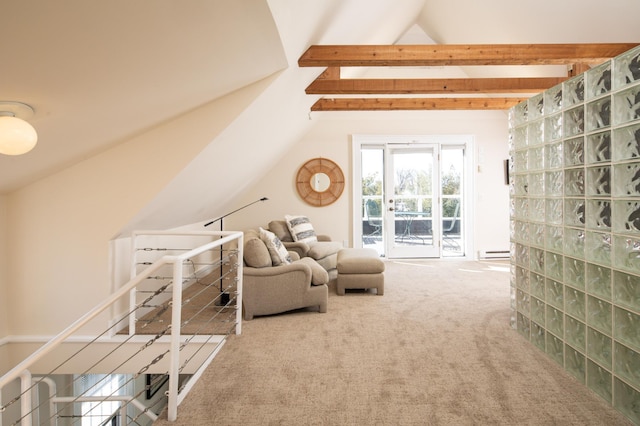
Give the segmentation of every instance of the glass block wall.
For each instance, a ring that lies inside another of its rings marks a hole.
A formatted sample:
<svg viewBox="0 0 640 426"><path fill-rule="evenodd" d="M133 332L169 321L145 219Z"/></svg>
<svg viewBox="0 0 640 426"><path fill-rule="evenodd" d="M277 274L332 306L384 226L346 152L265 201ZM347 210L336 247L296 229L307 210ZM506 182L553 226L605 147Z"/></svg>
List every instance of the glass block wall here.
<svg viewBox="0 0 640 426"><path fill-rule="evenodd" d="M510 157L510 210L512 327L576 378L636 423L640 425L640 46L542 93L512 108L509 113Z"/></svg>

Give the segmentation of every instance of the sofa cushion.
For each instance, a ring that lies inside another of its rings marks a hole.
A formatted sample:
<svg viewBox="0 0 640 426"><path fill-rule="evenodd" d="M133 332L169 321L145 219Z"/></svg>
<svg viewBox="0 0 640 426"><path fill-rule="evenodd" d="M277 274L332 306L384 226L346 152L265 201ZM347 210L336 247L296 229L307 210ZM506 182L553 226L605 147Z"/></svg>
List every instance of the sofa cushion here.
<svg viewBox="0 0 640 426"><path fill-rule="evenodd" d="M293 242L290 232L287 226L286 221L282 220L275 220L270 222L269 222L268 226L269 230L275 234L282 242Z"/></svg>
<svg viewBox="0 0 640 426"><path fill-rule="evenodd" d="M307 265L311 268L312 274L311 285L318 285L327 284L329 280L328 272L319 264L316 261L309 257L299 259L296 263L303 263Z"/></svg>
<svg viewBox="0 0 640 426"><path fill-rule="evenodd" d="M288 251L284 246L281 241L274 233L264 229L260 226L259 231L260 239L264 242L270 254L273 266L278 266L282 264L288 264L292 261Z"/></svg>
<svg viewBox="0 0 640 426"><path fill-rule="evenodd" d="M244 260L247 266L257 268L272 267L272 260L269 252L265 244L259 237L258 233L254 231L245 232L244 252L243 254Z"/></svg>
<svg viewBox="0 0 640 426"><path fill-rule="evenodd" d="M308 217L300 215L285 215L285 220L293 240L297 242L301 242L310 243L317 242L317 237L314 229Z"/></svg>

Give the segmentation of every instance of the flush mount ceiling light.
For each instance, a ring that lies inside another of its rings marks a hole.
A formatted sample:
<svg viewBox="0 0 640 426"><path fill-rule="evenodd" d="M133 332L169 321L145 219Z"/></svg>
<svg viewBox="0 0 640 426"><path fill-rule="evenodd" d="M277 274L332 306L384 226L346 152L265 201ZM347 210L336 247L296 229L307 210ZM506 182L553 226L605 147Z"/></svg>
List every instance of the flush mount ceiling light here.
<svg viewBox="0 0 640 426"><path fill-rule="evenodd" d="M29 152L37 144L37 134L35 129L25 120L30 118L34 114L34 110L28 105L18 102L14 102L0 101L0 154L11 155L20 155Z"/></svg>

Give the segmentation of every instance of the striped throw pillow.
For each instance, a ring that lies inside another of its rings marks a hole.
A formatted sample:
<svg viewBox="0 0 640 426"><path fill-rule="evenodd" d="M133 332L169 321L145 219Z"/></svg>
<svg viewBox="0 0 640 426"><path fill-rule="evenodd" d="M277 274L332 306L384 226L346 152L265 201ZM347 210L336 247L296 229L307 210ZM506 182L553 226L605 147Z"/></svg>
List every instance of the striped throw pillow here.
<svg viewBox="0 0 640 426"><path fill-rule="evenodd" d="M306 216L296 215L285 215L285 219L293 240L297 242L301 242L310 243L317 242L317 237L312 224Z"/></svg>

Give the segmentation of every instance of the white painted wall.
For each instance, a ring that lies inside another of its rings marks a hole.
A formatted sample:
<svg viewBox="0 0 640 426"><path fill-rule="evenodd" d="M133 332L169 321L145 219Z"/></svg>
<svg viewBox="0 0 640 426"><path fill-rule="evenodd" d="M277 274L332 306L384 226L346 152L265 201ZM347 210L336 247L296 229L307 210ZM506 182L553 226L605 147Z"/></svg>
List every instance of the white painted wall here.
<svg viewBox="0 0 640 426"><path fill-rule="evenodd" d="M266 196L269 201L254 205L228 218L225 222L225 229L241 230L258 226L266 226L270 220L283 218L285 214L307 214L312 220L317 232L331 235L335 241L348 241L352 246L351 235L352 199L351 134L426 134L469 134L474 136L476 150L474 154L480 169L475 171L474 178L476 192L475 207L475 250L509 249L508 187L504 184L503 161L508 156L508 134L506 112L438 112L345 113L312 113L313 127L279 163L239 200L237 207ZM339 163L348 182L343 195L335 204L324 207L312 207L303 202L295 193L295 177L298 169L304 162L315 157L325 157Z"/></svg>
<svg viewBox="0 0 640 426"><path fill-rule="evenodd" d="M8 318L8 332L12 335L50 335L58 332L92 308L111 291L109 279L109 242L163 188L247 107L264 88L265 82L259 82L137 136L111 149L52 175L7 196L5 201L7 222L6 241L11 250L5 279L0 287L5 293L8 307L3 312ZM159 213L170 217L171 210ZM4 215L0 212L0 225Z"/></svg>
<svg viewBox="0 0 640 426"><path fill-rule="evenodd" d="M7 272L9 263L8 259L7 218L7 197L3 195L0 195L0 340L8 335L9 331L8 324L8 308L9 304L8 299L8 290L9 284L7 278Z"/></svg>

